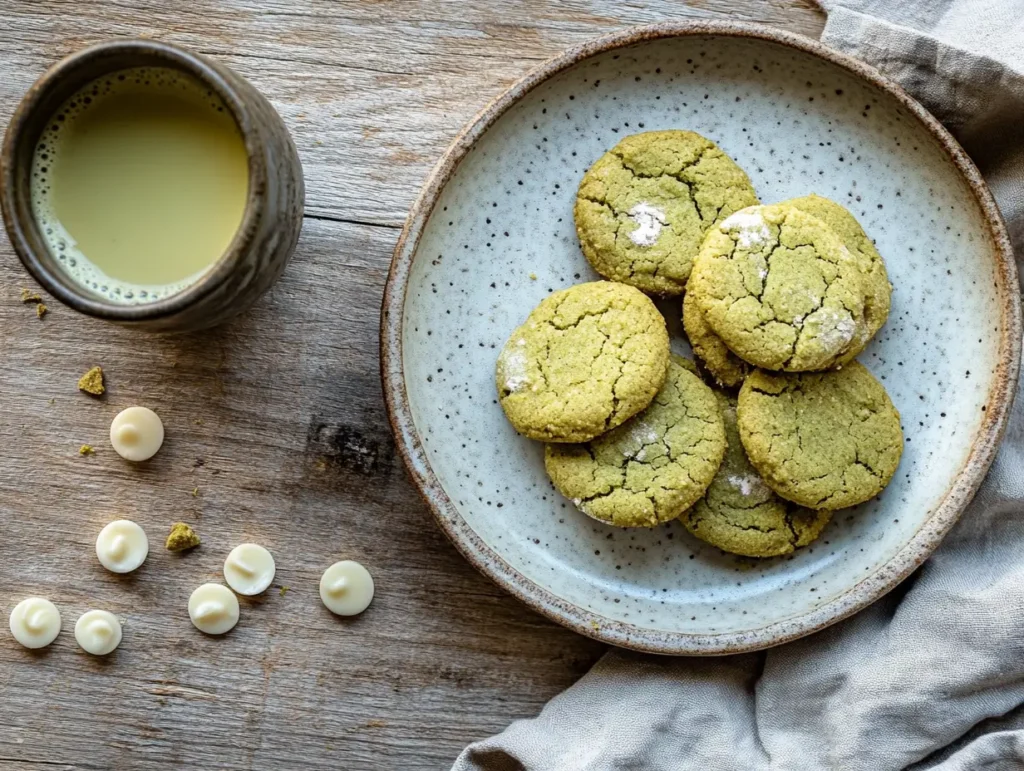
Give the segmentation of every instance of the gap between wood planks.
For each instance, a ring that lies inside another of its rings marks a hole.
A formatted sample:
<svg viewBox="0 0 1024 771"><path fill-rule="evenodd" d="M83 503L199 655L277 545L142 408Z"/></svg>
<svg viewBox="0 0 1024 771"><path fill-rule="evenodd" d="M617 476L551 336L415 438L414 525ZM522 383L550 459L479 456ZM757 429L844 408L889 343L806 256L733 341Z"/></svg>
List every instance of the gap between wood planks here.
<svg viewBox="0 0 1024 771"><path fill-rule="evenodd" d="M304 213L304 219L316 220L346 224L378 228L382 228L390 230L399 230L404 226L389 223L373 222L363 220L349 219L329 215Z"/></svg>

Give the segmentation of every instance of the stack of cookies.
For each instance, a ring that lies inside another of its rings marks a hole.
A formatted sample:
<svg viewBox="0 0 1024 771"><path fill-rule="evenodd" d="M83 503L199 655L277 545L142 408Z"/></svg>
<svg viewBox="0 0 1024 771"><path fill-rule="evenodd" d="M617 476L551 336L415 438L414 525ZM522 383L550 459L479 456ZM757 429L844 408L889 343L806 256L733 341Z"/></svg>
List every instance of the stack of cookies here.
<svg viewBox="0 0 1024 771"><path fill-rule="evenodd" d="M547 443L545 461L550 479L581 511L612 526L651 527L679 517L693 534L726 551L757 558L787 554L817 538L834 510L862 503L881 492L894 475L903 447L899 416L881 384L855 358L887 319L891 290L883 260L855 218L841 204L813 195L761 206L747 175L711 141L689 131L661 131L628 136L590 168L580 185L574 214L582 249L590 264L609 280L584 284L551 294L510 337L496 364L499 402L519 433ZM666 322L649 296L683 297L683 327L701 366L670 354Z"/></svg>

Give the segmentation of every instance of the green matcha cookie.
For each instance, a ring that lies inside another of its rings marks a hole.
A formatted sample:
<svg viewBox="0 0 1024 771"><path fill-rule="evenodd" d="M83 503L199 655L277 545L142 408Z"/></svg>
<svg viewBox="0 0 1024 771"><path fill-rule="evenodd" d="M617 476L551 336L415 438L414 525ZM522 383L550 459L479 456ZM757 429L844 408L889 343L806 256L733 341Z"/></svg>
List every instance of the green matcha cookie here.
<svg viewBox="0 0 1024 771"><path fill-rule="evenodd" d="M737 388L751 369L750 365L730 351L723 341L709 327L691 293L684 295L682 320L685 333L696 356L700 358L705 368L723 388Z"/></svg>
<svg viewBox="0 0 1024 771"><path fill-rule="evenodd" d="M823 370L843 361L845 355L865 338L865 289L857 261L824 222L791 206L778 204L745 208L709 231L698 255L688 287L710 327L734 353L752 364L771 370L804 371Z"/></svg>
<svg viewBox="0 0 1024 771"><path fill-rule="evenodd" d="M717 397L724 421L727 450L721 467L702 499L679 518L693 535L725 551L749 557L772 557L788 554L816 539L831 518L831 511L818 511L796 506L778 497L765 483L751 464L741 443L736 414L736 400L718 392Z"/></svg>
<svg viewBox="0 0 1024 771"><path fill-rule="evenodd" d="M737 413L741 438L750 460L768 485L781 497L810 508L832 510L857 505L879 494L891 480L901 457L903 441L899 415L882 385L860 364L854 361L837 370L822 373L780 374L756 371L747 376L739 395Z"/></svg>
<svg viewBox="0 0 1024 771"><path fill-rule="evenodd" d="M497 359L496 382L500 404L517 432L530 438L550 442L583 442L608 431L647 407L665 381L669 352L669 340L665 321L651 300L633 287L602 281L577 285L549 295L529 316L524 324L515 330Z"/></svg>
<svg viewBox="0 0 1024 771"><path fill-rule="evenodd" d="M678 357L672 356L665 384L649 408L620 427L586 444L547 445L545 455L546 470L555 487L582 511L595 519L620 527L651 527L675 518L700 498L711 482L721 463L726 443L722 417L713 393Z"/></svg>
<svg viewBox="0 0 1024 771"><path fill-rule="evenodd" d="M712 142L690 131L657 131L627 136L588 170L579 187L574 214L583 253L594 268L607 278L629 284L654 295L673 296L683 292L694 258L708 229L734 212L758 202L748 176Z"/></svg>
<svg viewBox="0 0 1024 771"><path fill-rule="evenodd" d="M865 320L867 336L846 355L848 360L859 354L867 343L885 323L889 313L892 287L889 281L884 261L869 237L854 216L844 207L829 199L814 194L782 202L814 216L826 223L840 239L857 261L860 268L865 289Z"/></svg>

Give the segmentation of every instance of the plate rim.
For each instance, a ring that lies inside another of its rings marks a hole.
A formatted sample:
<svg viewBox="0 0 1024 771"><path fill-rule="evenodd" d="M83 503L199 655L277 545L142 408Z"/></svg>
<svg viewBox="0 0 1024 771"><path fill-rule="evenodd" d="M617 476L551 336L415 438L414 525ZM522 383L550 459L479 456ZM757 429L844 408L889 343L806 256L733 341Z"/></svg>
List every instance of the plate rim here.
<svg viewBox="0 0 1024 771"><path fill-rule="evenodd" d="M896 587L929 557L971 501L995 457L1010 414L1020 368L1022 330L1016 262L1003 219L979 170L951 134L916 100L872 66L802 35L754 23L720 20L701 20L659 23L628 28L575 45L536 67L497 96L461 129L427 177L409 213L394 250L382 301L380 325L380 368L386 409L397 449L412 480L446 536L471 565L535 611L580 634L616 646L644 652L669 655L724 655L759 650L815 633L863 609ZM709 634L664 631L610 619L571 603L520 573L482 539L463 518L433 472L412 418L404 377L402 341L404 309L411 271L425 226L445 186L469 151L501 116L535 88L561 72L593 56L647 41L696 36L716 36L759 39L792 48L832 63L893 97L921 123L945 150L981 208L996 257L996 286L1001 306L1001 334L997 367L986 405L987 411L966 459L938 505L910 539L888 561L829 602L804 613L752 629Z"/></svg>

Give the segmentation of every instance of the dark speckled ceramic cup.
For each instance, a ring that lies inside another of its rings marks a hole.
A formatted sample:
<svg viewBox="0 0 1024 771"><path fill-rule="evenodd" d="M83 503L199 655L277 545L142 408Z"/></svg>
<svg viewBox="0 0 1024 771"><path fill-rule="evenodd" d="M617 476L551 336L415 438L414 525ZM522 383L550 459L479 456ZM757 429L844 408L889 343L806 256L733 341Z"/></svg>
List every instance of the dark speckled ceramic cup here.
<svg viewBox="0 0 1024 771"><path fill-rule="evenodd" d="M304 192L302 169L294 144L279 114L251 84L225 66L180 47L149 40L115 40L90 47L55 64L28 90L8 126L0 159L0 202L8 235L24 266L50 294L69 306L88 315L152 331L181 332L216 326L246 309L270 288L283 271L297 243L302 221ZM102 76L125 69L145 66L170 68L194 77L214 91L234 116L243 137L248 158L249 188L242 222L224 254L198 281L163 299L140 305L116 304L71 279L47 247L31 210L30 177L33 153L41 134L64 102L85 85Z"/></svg>

